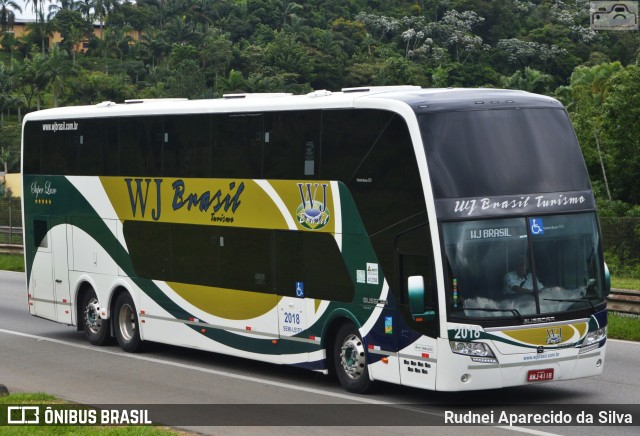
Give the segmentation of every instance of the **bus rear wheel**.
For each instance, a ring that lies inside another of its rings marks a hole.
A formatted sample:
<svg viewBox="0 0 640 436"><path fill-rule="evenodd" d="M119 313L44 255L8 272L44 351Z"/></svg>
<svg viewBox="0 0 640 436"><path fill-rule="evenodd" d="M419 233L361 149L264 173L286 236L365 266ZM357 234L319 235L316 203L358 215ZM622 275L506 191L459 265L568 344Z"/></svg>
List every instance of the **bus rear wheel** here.
<svg viewBox="0 0 640 436"><path fill-rule="evenodd" d="M354 393L365 393L370 389L372 383L369 377L369 373L366 358L366 352L364 343L358 331L353 324L345 324L338 330L334 344L334 365L337 376L343 387L348 391Z"/></svg>
<svg viewBox="0 0 640 436"><path fill-rule="evenodd" d="M132 298L128 293L124 292L117 297L114 309L114 329L116 338L119 345L124 351L131 352L136 352L140 350L142 343L140 337L138 319L137 313Z"/></svg>
<svg viewBox="0 0 640 436"><path fill-rule="evenodd" d="M83 330L87 339L91 344L100 346L105 344L110 340L108 322L100 318L100 306L95 292L91 287L83 294L81 305L81 319Z"/></svg>

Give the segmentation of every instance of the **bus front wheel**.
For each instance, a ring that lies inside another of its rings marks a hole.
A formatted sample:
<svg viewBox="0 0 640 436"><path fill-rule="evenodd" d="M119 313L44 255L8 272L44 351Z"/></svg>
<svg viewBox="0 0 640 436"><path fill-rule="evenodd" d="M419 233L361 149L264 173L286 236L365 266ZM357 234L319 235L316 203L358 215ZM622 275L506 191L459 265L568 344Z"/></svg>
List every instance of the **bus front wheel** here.
<svg viewBox="0 0 640 436"><path fill-rule="evenodd" d="M138 318L134 303L130 295L126 291L117 297L114 309L114 329L116 338L119 345L124 351L131 352L137 352L141 347L142 342L140 338Z"/></svg>
<svg viewBox="0 0 640 436"><path fill-rule="evenodd" d="M353 324L345 324L337 331L334 347L334 364L336 373L339 380L343 387L348 391L354 393L364 393L370 389L371 385L366 358L366 352L364 343L358 331Z"/></svg>
<svg viewBox="0 0 640 436"><path fill-rule="evenodd" d="M110 340L109 331L109 326L108 322L100 317L100 306L95 291L91 288L87 289L82 298L81 307L81 319L83 330L87 339L91 344L100 346L105 344Z"/></svg>

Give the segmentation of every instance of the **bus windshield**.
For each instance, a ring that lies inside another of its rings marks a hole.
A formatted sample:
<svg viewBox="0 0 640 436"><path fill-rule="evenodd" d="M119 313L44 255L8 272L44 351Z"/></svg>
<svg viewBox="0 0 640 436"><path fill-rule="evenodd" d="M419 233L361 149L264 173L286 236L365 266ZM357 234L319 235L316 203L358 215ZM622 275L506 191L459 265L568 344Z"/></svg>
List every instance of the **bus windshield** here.
<svg viewBox="0 0 640 436"><path fill-rule="evenodd" d="M575 134L567 115L562 109L550 108L512 108L510 109L476 110L452 112L436 112L419 115L419 120L428 163L433 192L435 199L474 197L488 195L497 196L518 194L590 190L589 179Z"/></svg>
<svg viewBox="0 0 640 436"><path fill-rule="evenodd" d="M603 302L605 298L599 246L598 228L594 212L551 216L536 216L443 223L442 227L448 272L447 299L450 316L471 318L508 317L520 318L524 316L555 314L559 312L590 309Z"/></svg>

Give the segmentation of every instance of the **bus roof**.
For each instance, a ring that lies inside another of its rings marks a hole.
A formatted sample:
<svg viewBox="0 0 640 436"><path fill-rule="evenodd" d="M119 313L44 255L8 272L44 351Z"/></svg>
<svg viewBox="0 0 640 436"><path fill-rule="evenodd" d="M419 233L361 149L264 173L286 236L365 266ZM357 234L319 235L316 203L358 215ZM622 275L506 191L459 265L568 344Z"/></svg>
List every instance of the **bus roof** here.
<svg viewBox="0 0 640 436"><path fill-rule="evenodd" d="M225 113L282 110L299 110L378 107L388 104L390 108L399 103L404 103L418 113L448 110L467 110L512 107L562 107L558 101L552 98L522 91L494 89L432 88L426 89L416 86L381 86L375 87L345 88L338 92L319 90L303 95L295 95L284 93L226 94L221 98L213 99L191 100L180 98L148 99L126 100L123 104L107 101L92 105L55 108L32 112L25 116L25 122L37 120L147 115L173 115L201 113Z"/></svg>

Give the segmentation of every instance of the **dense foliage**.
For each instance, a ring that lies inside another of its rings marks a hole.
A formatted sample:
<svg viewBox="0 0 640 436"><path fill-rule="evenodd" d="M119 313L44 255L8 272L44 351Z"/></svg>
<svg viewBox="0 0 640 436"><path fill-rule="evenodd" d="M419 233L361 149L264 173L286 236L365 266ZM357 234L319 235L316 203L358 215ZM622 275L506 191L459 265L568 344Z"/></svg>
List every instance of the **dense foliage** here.
<svg viewBox="0 0 640 436"><path fill-rule="evenodd" d="M302 93L317 89L337 90L344 87L367 85L412 84L428 87L455 86L471 87L480 86L516 88L558 97L570 109L603 214L640 216L640 184L635 182L640 171L639 134L640 97L639 34L633 31L593 31L589 25L589 1L580 0L350 0L341 2L314 0L299 2L284 0L94 0L26 1L37 17L26 35L17 39L8 29L20 7L13 0L0 0L0 39L3 49L0 65L0 124L33 109L62 105L89 104L107 100L166 97L211 98L230 92L285 92ZM17 134L0 134L0 147L15 150ZM63 36L61 44L49 50L47 40L55 30ZM16 166L15 156L2 161ZM84 41L86 51L73 50Z"/></svg>

